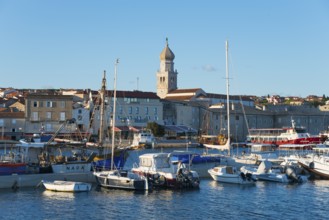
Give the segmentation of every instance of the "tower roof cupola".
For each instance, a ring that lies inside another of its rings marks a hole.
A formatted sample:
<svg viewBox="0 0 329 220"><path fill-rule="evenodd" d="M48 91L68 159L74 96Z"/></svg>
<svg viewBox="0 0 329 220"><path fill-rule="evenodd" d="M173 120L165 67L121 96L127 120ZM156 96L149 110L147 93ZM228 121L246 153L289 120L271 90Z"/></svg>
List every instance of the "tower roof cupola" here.
<svg viewBox="0 0 329 220"><path fill-rule="evenodd" d="M174 53L171 50L168 45L168 38L166 38L166 45L164 49L162 51L160 55L160 60L168 60L173 61L175 57Z"/></svg>

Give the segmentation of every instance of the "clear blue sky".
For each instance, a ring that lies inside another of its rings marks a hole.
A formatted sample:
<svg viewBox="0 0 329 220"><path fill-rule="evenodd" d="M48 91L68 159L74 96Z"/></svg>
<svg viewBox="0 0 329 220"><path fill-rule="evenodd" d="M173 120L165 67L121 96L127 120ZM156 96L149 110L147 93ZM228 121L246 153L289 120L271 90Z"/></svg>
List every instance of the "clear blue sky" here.
<svg viewBox="0 0 329 220"><path fill-rule="evenodd" d="M225 94L225 41L228 40L230 45L230 74L231 94L258 95L276 94L286 96L329 95L329 0L275 0L271 1L257 0L214 0L210 1L178 0L157 1L153 0L129 0L103 1L59 0L55 1L39 0L0 0L0 87L29 88L62 88L99 89L104 69L108 72L108 88L113 90L114 59L119 58L117 85L118 90L138 90L156 92L156 72L159 68L159 56L165 45L165 38L169 37L169 46L175 54L175 68L178 72L178 87L182 89L191 88L201 88L207 92Z"/></svg>

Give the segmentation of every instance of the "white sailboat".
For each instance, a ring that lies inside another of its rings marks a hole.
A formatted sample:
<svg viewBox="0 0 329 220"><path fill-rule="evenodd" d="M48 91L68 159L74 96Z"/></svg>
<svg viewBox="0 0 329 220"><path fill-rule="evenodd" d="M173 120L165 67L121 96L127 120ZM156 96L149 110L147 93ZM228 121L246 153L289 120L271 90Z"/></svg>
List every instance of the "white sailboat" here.
<svg viewBox="0 0 329 220"><path fill-rule="evenodd" d="M117 68L118 60L116 60L115 67L114 87L113 110L112 132L111 161L110 170L98 171L94 171L94 175L98 184L103 187L110 188L120 189L139 190L149 190L149 183L146 177L137 174L130 171L123 170L119 170L115 169L114 164L114 159L115 137L115 129L116 107L116 82ZM105 72L104 74L102 90L105 90L106 86Z"/></svg>
<svg viewBox="0 0 329 220"><path fill-rule="evenodd" d="M220 165L208 170L208 172L214 180L218 181L219 182L229 183L242 184L252 184L254 183L254 179L248 176L246 177L244 173L239 172L237 168L233 166L225 165ZM223 150L228 150L228 154L230 157L230 117L229 96L229 81L228 60L228 41L226 41L226 76L227 98L227 132L228 130L227 138L227 142L223 145L205 145L206 147L218 149Z"/></svg>
<svg viewBox="0 0 329 220"><path fill-rule="evenodd" d="M228 131L226 143L222 145L222 144L216 142L215 144L210 144L204 143L203 145L208 148L216 149L221 150L227 150L228 152L229 157L230 155L230 143L231 145L230 138L230 116L229 97L229 88L228 69L228 43L226 40L226 83L227 101L227 107L226 105L227 113L227 131ZM218 136L217 138L219 138Z"/></svg>
<svg viewBox="0 0 329 220"><path fill-rule="evenodd" d="M215 143L207 144L209 143L203 143L203 146L207 148L216 149L222 151L227 151L228 153L228 157L223 155L223 162L225 159L227 165L228 164L232 164L233 161L231 157L230 156L231 145L230 132L230 101L229 88L228 69L228 54L226 54L226 100L227 120L227 136L225 144L221 144L222 141L220 141L216 140ZM228 42L226 42L226 53L228 53ZM226 139L220 135L215 139Z"/></svg>

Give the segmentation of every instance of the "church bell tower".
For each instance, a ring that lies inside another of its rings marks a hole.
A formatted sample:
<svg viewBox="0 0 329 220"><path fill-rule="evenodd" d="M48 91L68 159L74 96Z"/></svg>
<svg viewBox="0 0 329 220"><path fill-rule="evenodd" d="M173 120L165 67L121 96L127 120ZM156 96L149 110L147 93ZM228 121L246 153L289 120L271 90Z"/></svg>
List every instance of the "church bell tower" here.
<svg viewBox="0 0 329 220"><path fill-rule="evenodd" d="M160 68L158 72L157 73L157 95L162 99L166 97L166 96L169 92L177 89L177 74L178 76L177 70L174 70L174 63L173 61L175 57L174 53L173 53L169 47L168 43L168 39L167 37L165 47L162 51L160 55Z"/></svg>

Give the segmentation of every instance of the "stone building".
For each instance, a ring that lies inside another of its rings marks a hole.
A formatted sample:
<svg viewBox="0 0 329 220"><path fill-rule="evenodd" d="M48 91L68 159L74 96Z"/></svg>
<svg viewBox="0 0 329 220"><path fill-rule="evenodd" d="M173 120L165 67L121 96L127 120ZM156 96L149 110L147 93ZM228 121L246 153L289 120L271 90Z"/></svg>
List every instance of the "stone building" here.
<svg viewBox="0 0 329 220"><path fill-rule="evenodd" d="M18 140L23 136L25 121L24 116L24 112L18 112L6 111L8 112L3 111L5 112L0 112L0 139L3 140Z"/></svg>
<svg viewBox="0 0 329 220"><path fill-rule="evenodd" d="M175 56L169 47L167 38L166 45L160 55L160 69L157 73L157 93L163 103L163 123L166 125L184 125L192 128L198 131L198 133L211 134L215 135L220 133L227 134L227 126L226 95L206 93L201 88L193 89L183 89L177 88L177 70L174 71L174 60ZM304 126L309 133L316 135L322 130L326 129L329 124L329 116L326 112L326 107L314 108L305 105L295 106L278 104L274 105L269 105L260 108L256 106L253 100L246 96L243 97L230 95L230 121L231 133L234 141L245 141L249 128L277 128L288 127L292 125L292 120L294 120L298 126Z"/></svg>
<svg viewBox="0 0 329 220"><path fill-rule="evenodd" d="M44 132L49 133L53 133L57 131L65 121L72 118L72 110L73 98L71 95L43 94L29 94L26 98L26 106L25 117L26 121L25 126L25 132L30 134Z"/></svg>

